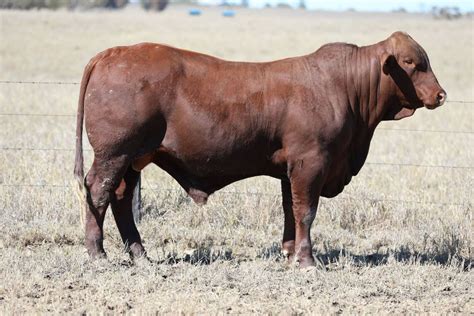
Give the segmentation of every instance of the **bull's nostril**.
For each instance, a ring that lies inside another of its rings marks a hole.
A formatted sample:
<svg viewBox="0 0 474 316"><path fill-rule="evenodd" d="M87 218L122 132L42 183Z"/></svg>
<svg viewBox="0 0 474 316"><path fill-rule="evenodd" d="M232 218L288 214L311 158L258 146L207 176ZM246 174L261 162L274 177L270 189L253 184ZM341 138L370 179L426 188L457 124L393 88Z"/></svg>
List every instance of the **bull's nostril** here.
<svg viewBox="0 0 474 316"><path fill-rule="evenodd" d="M445 101L446 97L446 92L442 91L438 93L437 98L438 103L442 104Z"/></svg>

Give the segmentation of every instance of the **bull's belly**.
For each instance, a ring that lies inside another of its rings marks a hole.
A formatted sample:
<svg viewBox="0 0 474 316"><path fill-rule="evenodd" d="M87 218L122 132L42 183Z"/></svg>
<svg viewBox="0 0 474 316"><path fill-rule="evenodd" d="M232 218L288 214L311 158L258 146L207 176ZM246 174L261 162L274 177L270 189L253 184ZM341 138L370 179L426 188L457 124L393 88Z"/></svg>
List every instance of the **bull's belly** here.
<svg viewBox="0 0 474 316"><path fill-rule="evenodd" d="M134 160L132 167L137 171L141 170L151 163L155 164L172 176L197 203L204 203L209 195L218 190L234 182L255 176L264 175L281 178L286 174L286 167L280 165L276 165L263 156L253 156L243 152L238 152L228 156L202 156L198 154L191 156L181 155L173 150L162 146L155 151L144 155Z"/></svg>

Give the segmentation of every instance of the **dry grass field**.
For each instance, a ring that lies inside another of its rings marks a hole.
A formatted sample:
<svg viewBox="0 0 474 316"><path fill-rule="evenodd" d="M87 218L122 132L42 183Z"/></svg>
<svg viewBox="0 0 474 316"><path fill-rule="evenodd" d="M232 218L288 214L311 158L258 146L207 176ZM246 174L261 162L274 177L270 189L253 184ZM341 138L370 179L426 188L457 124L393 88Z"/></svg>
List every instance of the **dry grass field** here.
<svg viewBox="0 0 474 316"><path fill-rule="evenodd" d="M169 176L154 166L143 171L144 218L138 226L152 262L141 259L132 264L125 253L110 211L105 222L107 260L90 261L85 252L77 200L71 187L74 158L75 115L79 85L0 84L0 314L56 312L95 313L149 312L198 314L251 313L268 314L450 312L474 313L473 233L474 104L451 102L434 111L421 109L412 117L399 122L383 122L373 140L367 164L340 197L322 200L312 231L314 251L319 267L301 271L286 265L280 253L283 219L278 181L262 177L235 183L212 196L206 206L197 207ZM96 53L108 47L147 41L159 42L215 55L232 60L262 61L310 53L326 42L343 41L364 45L384 39L395 30L406 30L426 49L437 77L448 93L448 100L474 101L474 34L472 17L451 21L435 20L428 16L408 14L321 13L276 9L259 11L237 10L236 18L223 18L218 9L206 9L201 17L188 17L186 7L172 6L161 15L132 8L116 12L0 11L0 80L55 81L78 82L87 61ZM9 113L65 115L59 116L5 115ZM91 160L91 152L86 152L87 167Z"/></svg>

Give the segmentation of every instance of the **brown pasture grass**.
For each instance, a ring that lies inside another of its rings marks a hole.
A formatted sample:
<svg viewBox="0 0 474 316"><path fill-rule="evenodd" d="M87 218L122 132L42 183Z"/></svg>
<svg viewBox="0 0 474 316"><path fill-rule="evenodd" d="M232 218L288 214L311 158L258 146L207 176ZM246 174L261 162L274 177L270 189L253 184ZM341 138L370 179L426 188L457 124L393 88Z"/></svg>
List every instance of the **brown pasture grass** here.
<svg viewBox="0 0 474 316"><path fill-rule="evenodd" d="M75 117L0 116L0 233L0 312L9 314L46 312L101 313L142 312L219 314L228 313L295 314L308 313L474 312L473 296L472 169L382 165L367 165L338 198L322 200L312 232L318 268L303 271L287 266L279 253L283 221L278 181L262 177L239 182L212 196L206 206L199 207L191 202L169 176L157 168L149 167L143 173L144 216L139 228L152 261L140 260L132 264L125 253L111 214L107 215L105 229L108 260L90 261L85 253L78 206L72 185ZM327 42L346 41L362 45L377 42L397 30L408 31L427 50L434 70L451 100L473 100L473 17L452 21L433 20L430 16L404 14L320 13L286 10L238 10L235 18L222 18L218 9L206 9L201 17L188 17L186 7L172 6L160 15L130 8L118 12L0 11L0 80L79 81L84 66L94 54L108 47L146 41L161 42L234 60L261 61L308 53ZM448 103L436 111L419 110L414 117L398 122L382 123L374 138L368 160L374 162L473 167L473 122L474 104ZM32 113L75 114L79 88L74 85L0 84L0 113ZM390 129L452 130L471 133L448 133L395 131ZM4 150L8 147L66 149L62 150ZM86 152L86 165L90 164L92 153ZM18 186L14 184L33 184L46 186Z"/></svg>

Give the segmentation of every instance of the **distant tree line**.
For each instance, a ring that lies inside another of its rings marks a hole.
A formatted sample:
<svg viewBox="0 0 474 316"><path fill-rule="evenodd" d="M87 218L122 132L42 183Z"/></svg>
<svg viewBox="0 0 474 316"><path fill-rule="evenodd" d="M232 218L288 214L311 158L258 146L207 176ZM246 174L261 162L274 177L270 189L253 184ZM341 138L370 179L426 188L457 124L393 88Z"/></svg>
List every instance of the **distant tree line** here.
<svg viewBox="0 0 474 316"><path fill-rule="evenodd" d="M34 9L40 9L45 8L50 9L67 8L72 10L75 9L86 9L99 8L118 9L128 5L128 0L0 0L0 9L21 9L25 10ZM147 10L163 11L169 3L169 0L140 0L142 7Z"/></svg>
<svg viewBox="0 0 474 316"><path fill-rule="evenodd" d="M430 11L432 15L435 19L444 19L449 20L458 19L464 16L459 8L460 7L452 6L453 7L447 6L443 7L433 6ZM402 7L391 11L397 13L407 13L406 9ZM473 12L469 12L464 15L469 16L473 13Z"/></svg>
<svg viewBox="0 0 474 316"><path fill-rule="evenodd" d="M450 20L455 19L462 17L462 13L458 7L440 7L434 6L431 11L435 19L446 19Z"/></svg>

